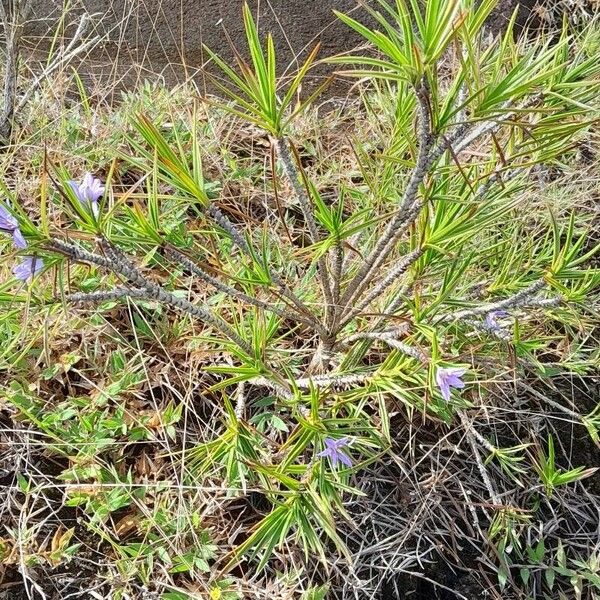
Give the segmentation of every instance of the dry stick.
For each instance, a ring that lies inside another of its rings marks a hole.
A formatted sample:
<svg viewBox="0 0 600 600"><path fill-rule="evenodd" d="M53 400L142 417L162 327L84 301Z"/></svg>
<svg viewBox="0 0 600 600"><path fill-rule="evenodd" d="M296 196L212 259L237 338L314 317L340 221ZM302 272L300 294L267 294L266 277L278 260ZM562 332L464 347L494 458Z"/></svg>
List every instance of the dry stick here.
<svg viewBox="0 0 600 600"><path fill-rule="evenodd" d="M580 414L573 410L568 408L553 400L549 398L532 387L524 382L520 382L520 385L529 393L535 397L539 400L545 403L568 416L575 419L585 426L584 417Z"/></svg>
<svg viewBox="0 0 600 600"><path fill-rule="evenodd" d="M293 401L295 398L293 394L285 387L279 384L272 380L268 379L264 377L257 377L249 380L246 382L249 384L266 387L272 391L282 399L289 401Z"/></svg>
<svg viewBox="0 0 600 600"><path fill-rule="evenodd" d="M108 301L129 298L153 300L153 296L145 289L139 288L117 287L112 290L86 293L74 293L66 295L65 298L68 302L76 304L96 303L96 304ZM264 306L265 310L271 310L268 306ZM290 318L296 318L293 314Z"/></svg>
<svg viewBox="0 0 600 600"><path fill-rule="evenodd" d="M400 231L405 231L418 216L424 204L424 200L422 199L415 202L407 214L407 219L402 227ZM475 195L474 201L481 201L494 183L500 180L499 174L492 174L487 181L478 188ZM397 294L396 298L386 310L386 314L393 315L400 306L402 302L402 296L410 289L410 284L405 284ZM510 181L517 173L517 169L510 171L504 177ZM441 145L436 148L432 154L437 159L440 155ZM379 325L383 319L380 319L375 325ZM449 144L449 140L445 140L443 144ZM456 139L455 135L452 139ZM350 321L345 321L346 324Z"/></svg>
<svg viewBox="0 0 600 600"><path fill-rule="evenodd" d="M48 77L59 68L67 64L77 56L88 51L102 40L102 36L96 36L84 42L81 41L89 26L89 15L84 13L71 40L65 49L55 56L48 66L30 83L27 89L18 102L16 102L16 96L18 69L19 47L24 23L31 9L32 1L28 0L19 11L19 15L13 15L13 22L9 27L8 22L9 17L2 3L0 3L0 19L5 23L7 64L5 75L4 100L3 110L0 119L0 135L5 138L9 138L12 127L12 118L26 105L34 91L38 88L42 81Z"/></svg>
<svg viewBox="0 0 600 600"><path fill-rule="evenodd" d="M6 64L4 78L3 105L0 117L0 137L7 141L12 132L12 122L16 109L16 100L19 57L20 53L20 41L23 31L24 23L31 9L32 0L27 0L23 3L19 0L9 0L6 7L4 0L0 4L0 18L3 23L6 42Z"/></svg>
<svg viewBox="0 0 600 600"><path fill-rule="evenodd" d="M502 125L508 122L513 116L517 115L521 111L537 103L543 96L543 94L536 94L516 108L501 115L502 118L498 120L488 120L480 122L478 126L471 129L468 133L454 148L457 154L463 150L475 141L488 133L493 133ZM511 103L507 101L500 106L499 110L509 108Z"/></svg>
<svg viewBox="0 0 600 600"><path fill-rule="evenodd" d="M172 259L183 266L189 271L216 289L225 293L230 296L257 307L273 313L285 319L297 321L314 328L319 326L319 323L312 320L307 319L297 312L290 312L279 308L268 303L248 295L231 286L226 284L211 276L184 254L174 247L170 246L165 246L165 253Z"/></svg>
<svg viewBox="0 0 600 600"><path fill-rule="evenodd" d="M231 221L224 215L218 207L211 203L206 209L206 213L225 231L229 234L236 246L245 254L252 258L253 254L246 240Z"/></svg>
<svg viewBox="0 0 600 600"><path fill-rule="evenodd" d="M429 110L429 96L426 88L423 84L417 91L419 119L419 150L416 164L404 193L399 209L372 251L363 263L358 272L350 282L340 300L342 314L347 307L352 305L353 301L359 296L375 275L377 269L389 254L397 237L398 230L406 218L405 212L414 202L421 184L432 162L430 158L429 150L432 142L431 125Z"/></svg>
<svg viewBox="0 0 600 600"><path fill-rule="evenodd" d="M357 340L368 338L372 336L379 336L383 338L399 339L407 334L410 328L407 322L397 327L393 327L379 332L361 332L351 335L340 340L341 343L347 344Z"/></svg>
<svg viewBox="0 0 600 600"><path fill-rule="evenodd" d="M290 142L284 137L274 139L274 144L285 174L292 186L294 193L302 211L307 226L309 231L311 242L314 244L318 242L320 238L315 220L311 210L311 203L307 193L300 183L300 175L292 157L292 151L290 147Z"/></svg>
<svg viewBox="0 0 600 600"><path fill-rule="evenodd" d="M269 157L270 159L271 173L273 185L273 191L277 212L281 223L284 229L291 248L293 245L293 239L289 228L286 222L284 209L283 208L279 194L277 183L276 163L277 163L275 144L271 143L270 146L270 153Z"/></svg>
<svg viewBox="0 0 600 600"><path fill-rule="evenodd" d="M474 433L472 425L469 420L463 412L459 410L458 413L466 432L467 438L471 447L477 466L483 481L494 504L498 506L502 505L501 500L496 491L490 479L478 449L477 444L477 438Z"/></svg>
<svg viewBox="0 0 600 600"><path fill-rule="evenodd" d="M454 158L465 147L464 140L468 137L470 143L492 130L485 128L477 128L477 135L473 135L466 125L460 125L453 134L447 137L443 137L430 153L427 162L429 168L448 150ZM425 199L418 199L415 195L415 199L410 206L405 207L407 212L403 217L399 214L396 216L399 220L399 227L396 234L389 244L387 255L404 231L408 229L418 216L425 203ZM517 170L513 169L504 174L503 180L498 172L492 173L484 184L480 185L476 191L474 201L481 200L489 190L492 184L499 181L504 181L512 179L517 174ZM499 127L501 123L494 123Z"/></svg>
<svg viewBox="0 0 600 600"><path fill-rule="evenodd" d="M525 306L528 308L537 308L535 307L544 308L550 308L558 306L565 302L565 298L561 296L557 296L550 298L532 298L528 300Z"/></svg>
<svg viewBox="0 0 600 600"><path fill-rule="evenodd" d="M139 299L152 299L174 307L203 321L211 324L241 347L252 357L252 349L225 322L191 303L175 296L161 287L147 280L136 271L136 266L118 249L102 237L99 242L107 257L89 252L77 246L55 239L50 240L50 248L68 256L79 262L92 263L124 276L141 287L135 288L120 287L110 291L70 294L64 299L75 304L96 303L127 297ZM294 398L293 394L281 384L264 378L260 378L266 386L277 391L283 397L289 400Z"/></svg>
<svg viewBox="0 0 600 600"><path fill-rule="evenodd" d="M211 325L234 342L250 356L254 354L253 349L226 323L221 319L213 315L209 312L167 291L162 287L147 280L137 271L135 265L114 249L110 243L102 238L98 240L102 249L106 253L105 257L90 252L72 244L54 238L49 241L49 248L61 253L79 262L91 263L122 275L131 281L137 286L142 289L152 298L197 318Z"/></svg>
<svg viewBox="0 0 600 600"><path fill-rule="evenodd" d="M140 274L136 265L118 248L105 238L99 238L97 241L107 257L120 267L122 274L128 277L132 282L156 295L156 298L181 310L199 318L211 324L219 329L223 333L242 347L247 353L250 349L249 357L253 355L251 348L226 322L219 318L214 316L210 312L176 296L158 285L148 280Z"/></svg>
<svg viewBox="0 0 600 600"><path fill-rule="evenodd" d="M10 11L5 10L3 2L0 2L0 15L3 23L6 41L5 43L6 61L4 80L4 87L2 113L0 119L0 136L6 140L10 137L12 126L12 119L14 111L16 92L18 60L19 51L18 36L18 31L14 22L9 22L14 15L9 15Z"/></svg>
<svg viewBox="0 0 600 600"><path fill-rule="evenodd" d="M276 138L274 143L285 174L292 186L301 209L308 228L312 244L316 244L320 241L320 237L311 207L311 203L307 193L300 183L300 174L294 163L290 149L290 142L285 138ZM327 267L324 258L322 257L317 260L317 268L325 301L327 304L327 321L330 320L333 309L334 302L330 284L327 275Z"/></svg>
<svg viewBox="0 0 600 600"><path fill-rule="evenodd" d="M106 292L96 292L69 294L63 299L71 304L98 304L112 300L121 300L125 298L133 298L137 300L154 300L165 302L164 298L158 298L157 295L147 289L119 287ZM274 381L262 377L249 381L258 385L263 385L275 391L283 398L287 400L294 400L293 394L288 390ZM236 416L241 420L245 408L244 381L238 385L236 393L237 398L235 412ZM184 309L177 306L181 310L189 313L188 309ZM93 255L99 258L104 258L97 255ZM87 258L85 262L91 262ZM195 318L198 314L192 314ZM68 256L75 257L69 253ZM67 253L62 248L62 252ZM84 260L78 258L75 260Z"/></svg>
<svg viewBox="0 0 600 600"><path fill-rule="evenodd" d="M100 42L103 38L97 35L80 44L80 42L89 28L90 18L88 14L84 13L81 17L77 29L67 47L55 57L47 67L35 78L21 98L16 108L16 112L22 109L29 100L32 94L45 78L49 77L54 71L67 64L77 56L88 51Z"/></svg>
<svg viewBox="0 0 600 600"><path fill-rule="evenodd" d="M479 331L503 341L507 341L512 338L512 334L510 330L505 328L501 328L497 326L491 325L485 322L477 321L475 320L465 319L464 322L476 330Z"/></svg>
<svg viewBox="0 0 600 600"><path fill-rule="evenodd" d="M472 423L468 419L466 414L463 410L459 409L457 411L461 420L465 426L469 427L472 433L481 446L491 453L495 453L497 449L475 429Z"/></svg>

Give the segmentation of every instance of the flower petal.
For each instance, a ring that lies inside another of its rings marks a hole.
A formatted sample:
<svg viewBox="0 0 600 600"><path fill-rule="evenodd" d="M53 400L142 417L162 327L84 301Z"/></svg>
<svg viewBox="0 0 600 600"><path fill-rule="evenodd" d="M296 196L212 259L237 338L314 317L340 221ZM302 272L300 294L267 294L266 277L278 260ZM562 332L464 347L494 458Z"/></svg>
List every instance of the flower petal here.
<svg viewBox="0 0 600 600"><path fill-rule="evenodd" d="M449 401L451 397L450 387L445 381L444 383L439 385L440 391L442 397L445 401Z"/></svg>
<svg viewBox="0 0 600 600"><path fill-rule="evenodd" d="M440 368L439 367L436 371L435 376L435 381L437 386L441 388L445 383L446 379L445 380L444 369Z"/></svg>
<svg viewBox="0 0 600 600"><path fill-rule="evenodd" d="M451 376L447 381L447 382L449 386L461 389L465 387L465 383L463 380L456 376Z"/></svg>
<svg viewBox="0 0 600 600"><path fill-rule="evenodd" d="M78 200L83 204L85 204L87 200L86 199L84 193L79 184L75 181L71 180L72 181L68 181L69 186L71 187Z"/></svg>
<svg viewBox="0 0 600 600"><path fill-rule="evenodd" d="M338 451L338 457L340 461L341 462L348 467L352 467L352 462L349 456L344 453L345 452L340 451L339 453Z"/></svg>
<svg viewBox="0 0 600 600"><path fill-rule="evenodd" d="M22 281L26 281L30 278L32 278L43 269L43 261L40 257L25 256L21 262L13 267L12 272L16 278Z"/></svg>
<svg viewBox="0 0 600 600"><path fill-rule="evenodd" d="M17 227L13 232L13 242L16 248L21 249L25 249L28 245L22 234L21 230Z"/></svg>
<svg viewBox="0 0 600 600"><path fill-rule="evenodd" d="M456 377L460 377L464 375L467 371L467 369L462 367L453 367L446 369L446 373L451 376Z"/></svg>
<svg viewBox="0 0 600 600"><path fill-rule="evenodd" d="M14 216L0 203L0 230L9 233L15 230L18 226L18 222Z"/></svg>
<svg viewBox="0 0 600 600"><path fill-rule="evenodd" d="M89 189L93 186L94 182L94 178L91 172L86 172L83 177L82 184L84 186Z"/></svg>

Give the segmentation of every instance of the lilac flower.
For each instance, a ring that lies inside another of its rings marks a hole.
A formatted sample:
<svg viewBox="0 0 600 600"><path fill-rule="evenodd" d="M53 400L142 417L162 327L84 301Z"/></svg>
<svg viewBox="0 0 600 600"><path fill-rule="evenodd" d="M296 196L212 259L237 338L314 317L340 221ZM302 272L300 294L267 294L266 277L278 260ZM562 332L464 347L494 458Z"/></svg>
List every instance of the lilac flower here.
<svg viewBox="0 0 600 600"><path fill-rule="evenodd" d="M18 227L18 223L14 216L0 203L0 229L5 232L11 232Z"/></svg>
<svg viewBox="0 0 600 600"><path fill-rule="evenodd" d="M325 438L324 441L326 449L316 455L319 457L324 458L326 457L330 459L333 467L337 467L339 461L340 462L348 467L353 466L350 457L341 449L349 445L349 439L344 437L338 440L335 440L331 438Z"/></svg>
<svg viewBox="0 0 600 600"><path fill-rule="evenodd" d="M20 230L17 219L0 203L0 231L12 235L14 244L17 248L22 249L26 248L27 244Z"/></svg>
<svg viewBox="0 0 600 600"><path fill-rule="evenodd" d="M445 401L449 401L451 396L451 387L461 389L465 387L465 384L461 378L468 369L457 367L449 367L451 368L438 367L435 376L436 383L440 389L441 395Z"/></svg>
<svg viewBox="0 0 600 600"><path fill-rule="evenodd" d="M497 319L506 317L508 315L507 311L499 310L497 311L491 311L486 315L485 324L488 329L497 330L501 327Z"/></svg>
<svg viewBox="0 0 600 600"><path fill-rule="evenodd" d="M97 217L99 213L98 199L105 193L105 187L99 179L96 178L89 172L84 175L82 184L72 180L68 182L76 196L83 206L91 209L93 215Z"/></svg>
<svg viewBox="0 0 600 600"><path fill-rule="evenodd" d="M14 276L21 281L26 281L31 278L31 279L41 271L44 265L42 258L30 256L24 256L20 263L14 266L12 270Z"/></svg>

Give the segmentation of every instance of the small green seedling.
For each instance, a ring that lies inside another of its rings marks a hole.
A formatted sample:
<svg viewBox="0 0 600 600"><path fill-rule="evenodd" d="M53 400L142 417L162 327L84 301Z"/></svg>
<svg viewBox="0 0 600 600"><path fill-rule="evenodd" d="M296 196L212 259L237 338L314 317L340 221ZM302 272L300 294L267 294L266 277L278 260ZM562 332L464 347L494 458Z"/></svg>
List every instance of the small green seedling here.
<svg viewBox="0 0 600 600"><path fill-rule="evenodd" d="M544 486L546 494L551 497L553 492L557 487L578 481L588 477L597 471L597 468L587 468L583 466L578 467L565 471L558 468L555 463L555 451L553 437L549 435L548 442L548 447L547 456L542 447L538 446L537 457L533 457L533 464Z"/></svg>

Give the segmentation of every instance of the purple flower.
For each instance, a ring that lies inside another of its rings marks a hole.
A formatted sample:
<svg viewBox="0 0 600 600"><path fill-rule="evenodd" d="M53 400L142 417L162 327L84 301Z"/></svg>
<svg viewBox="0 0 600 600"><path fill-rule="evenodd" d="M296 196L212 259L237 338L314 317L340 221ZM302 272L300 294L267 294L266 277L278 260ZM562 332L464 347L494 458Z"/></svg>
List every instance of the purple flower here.
<svg viewBox="0 0 600 600"><path fill-rule="evenodd" d="M444 400L449 402L451 395L451 387L461 389L465 387L465 384L461 378L468 369L457 367L449 367L451 368L438 367L436 371L435 379Z"/></svg>
<svg viewBox="0 0 600 600"><path fill-rule="evenodd" d="M11 232L18 227L18 223L15 217L0 203L0 230L7 232Z"/></svg>
<svg viewBox="0 0 600 600"><path fill-rule="evenodd" d="M0 203L0 231L12 235L14 244L17 248L22 249L26 248L27 244L20 230L18 222L16 218Z"/></svg>
<svg viewBox="0 0 600 600"><path fill-rule="evenodd" d="M351 468L352 464L350 457L341 449L349 445L350 441L346 437L336 440L329 438L325 438L324 441L326 448L321 452L317 454L318 457L323 458L329 458L333 467L337 467L338 463L339 462Z"/></svg>
<svg viewBox="0 0 600 600"><path fill-rule="evenodd" d="M41 271L44 265L42 258L30 256L24 256L20 263L14 266L12 270L13 273L16 278L22 281L26 281L31 278L31 279Z"/></svg>
<svg viewBox="0 0 600 600"><path fill-rule="evenodd" d="M497 319L505 318L508 314L507 312L502 310L497 311L492 311L486 315L485 324L488 329L497 330L501 327Z"/></svg>
<svg viewBox="0 0 600 600"><path fill-rule="evenodd" d="M72 180L68 182L76 196L83 206L91 209L93 215L97 217L99 213L98 199L105 193L105 187L99 179L96 178L89 172L84 175L82 184Z"/></svg>

